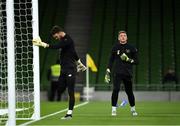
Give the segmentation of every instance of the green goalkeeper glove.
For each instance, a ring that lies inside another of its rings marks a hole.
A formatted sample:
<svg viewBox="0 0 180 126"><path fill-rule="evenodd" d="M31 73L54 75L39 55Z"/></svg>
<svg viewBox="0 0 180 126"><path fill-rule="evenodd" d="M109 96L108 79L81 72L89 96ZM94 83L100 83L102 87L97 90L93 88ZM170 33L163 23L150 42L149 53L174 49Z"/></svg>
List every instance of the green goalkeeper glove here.
<svg viewBox="0 0 180 126"><path fill-rule="evenodd" d="M108 67L106 70L105 78L104 82L105 80L105 83L110 83L110 69Z"/></svg>
<svg viewBox="0 0 180 126"><path fill-rule="evenodd" d="M124 61L132 63L134 62L134 60L129 58L124 52L120 57L122 61Z"/></svg>
<svg viewBox="0 0 180 126"><path fill-rule="evenodd" d="M80 59L76 62L77 68L77 72L82 72L86 71L87 67L86 69L86 66L82 64L81 60Z"/></svg>
<svg viewBox="0 0 180 126"><path fill-rule="evenodd" d="M35 37L32 41L33 45L38 46L44 47L45 48L50 46L46 43L42 42L40 37L36 38Z"/></svg>

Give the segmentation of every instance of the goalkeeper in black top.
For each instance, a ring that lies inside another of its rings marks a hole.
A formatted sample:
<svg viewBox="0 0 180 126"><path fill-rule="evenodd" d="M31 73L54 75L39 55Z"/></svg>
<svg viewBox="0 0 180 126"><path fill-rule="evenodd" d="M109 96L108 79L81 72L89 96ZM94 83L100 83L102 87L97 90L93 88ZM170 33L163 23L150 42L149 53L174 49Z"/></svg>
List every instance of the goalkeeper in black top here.
<svg viewBox="0 0 180 126"><path fill-rule="evenodd" d="M33 39L33 44L37 46L41 46L45 48L57 49L61 49L60 58L61 71L59 79L59 87L60 93L62 93L64 92L66 88L68 88L69 100L69 110L68 110L66 115L60 119L70 119L72 118L72 114L75 102L74 89L75 88L76 72L85 71L86 69L86 68L81 62L76 52L73 40L71 38L68 34L66 34L62 28L58 26L54 26L51 31L51 34L54 39L58 40L57 44L48 44L44 42L42 42L40 38L37 38Z"/></svg>
<svg viewBox="0 0 180 126"><path fill-rule="evenodd" d="M137 113L135 109L135 100L132 88L132 81L133 67L132 69L133 64L137 64L138 61L137 56L137 49L131 45L127 43L127 35L125 31L120 31L118 37L118 42L113 45L111 53L109 60L108 66L106 70L105 78L105 82L110 84L110 80L111 74L113 78L113 90L111 99L112 109L112 116L116 116L116 111L118 98L118 94L120 90L120 83L122 82L124 83L125 91L128 97L129 102L131 107L131 111L133 116L137 116ZM113 70L113 74L110 73L112 73Z"/></svg>

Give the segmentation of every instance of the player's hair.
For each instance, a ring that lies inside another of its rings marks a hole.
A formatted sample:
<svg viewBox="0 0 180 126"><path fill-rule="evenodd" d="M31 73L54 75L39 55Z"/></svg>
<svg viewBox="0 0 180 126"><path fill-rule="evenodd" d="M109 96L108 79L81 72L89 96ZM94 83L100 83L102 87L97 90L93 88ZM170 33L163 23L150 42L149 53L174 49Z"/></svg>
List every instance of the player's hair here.
<svg viewBox="0 0 180 126"><path fill-rule="evenodd" d="M53 35L59 32L63 32L64 31L63 28L62 28L59 26L56 25L52 27L54 28L51 29L51 35Z"/></svg>
<svg viewBox="0 0 180 126"><path fill-rule="evenodd" d="M127 31L122 31L124 30L120 31L119 30L118 35L122 33L128 34L125 32Z"/></svg>

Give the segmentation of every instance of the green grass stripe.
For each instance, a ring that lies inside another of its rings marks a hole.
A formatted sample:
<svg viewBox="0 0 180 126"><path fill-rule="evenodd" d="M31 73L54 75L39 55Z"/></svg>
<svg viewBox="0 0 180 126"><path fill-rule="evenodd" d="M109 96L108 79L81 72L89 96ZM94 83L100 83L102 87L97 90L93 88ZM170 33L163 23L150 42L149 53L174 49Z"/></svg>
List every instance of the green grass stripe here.
<svg viewBox="0 0 180 126"><path fill-rule="evenodd" d="M138 113L138 117L133 117L131 114L129 105L124 106L126 107L118 108L116 117L112 117L111 114L111 103L110 101L108 102L90 102L86 105L74 110L73 115L73 119L71 120L63 120L59 119L66 113L58 113L52 116L47 117L40 120L36 122L31 124L32 125L74 125L106 125L139 125L180 125L180 110L179 105L180 107L180 102L137 102L136 105L136 109ZM43 104L41 111L41 112L43 116L48 115L54 112L57 112L58 108L62 108L62 111L68 103L57 102L53 103L48 102Z"/></svg>

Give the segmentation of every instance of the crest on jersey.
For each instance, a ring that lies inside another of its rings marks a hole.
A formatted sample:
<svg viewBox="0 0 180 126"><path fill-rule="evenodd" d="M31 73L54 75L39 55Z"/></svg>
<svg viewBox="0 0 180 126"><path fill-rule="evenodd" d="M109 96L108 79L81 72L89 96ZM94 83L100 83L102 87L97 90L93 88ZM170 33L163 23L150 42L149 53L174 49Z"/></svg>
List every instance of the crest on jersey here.
<svg viewBox="0 0 180 126"><path fill-rule="evenodd" d="M126 49L125 51L126 53L130 53L130 49Z"/></svg>

